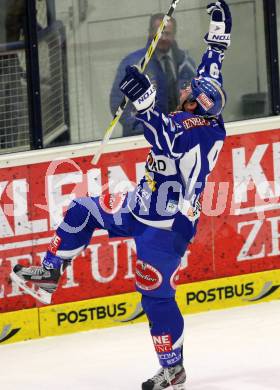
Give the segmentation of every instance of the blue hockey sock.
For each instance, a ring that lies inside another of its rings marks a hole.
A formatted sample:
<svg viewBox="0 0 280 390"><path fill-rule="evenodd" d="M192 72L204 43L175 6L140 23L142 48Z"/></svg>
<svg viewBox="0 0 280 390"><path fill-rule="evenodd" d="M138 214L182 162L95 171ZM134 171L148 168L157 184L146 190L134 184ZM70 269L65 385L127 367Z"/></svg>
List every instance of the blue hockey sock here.
<svg viewBox="0 0 280 390"><path fill-rule="evenodd" d="M166 367L182 364L183 358L182 346L183 344L183 339L184 321L177 304L174 298L156 298L143 295L142 298L142 306L150 322L150 332L152 336L154 344L161 366Z"/></svg>
<svg viewBox="0 0 280 390"><path fill-rule="evenodd" d="M47 251L42 263L43 267L48 270L52 269L56 269L60 270L62 265L63 265L63 259L59 258L61 257L56 256L50 252L48 251Z"/></svg>
<svg viewBox="0 0 280 390"><path fill-rule="evenodd" d="M102 228L102 225L95 219L93 215L85 205L86 201L90 204L95 205L93 200L87 197L83 203L83 198L79 198L73 201L72 201L60 226L57 228L56 233L48 249L51 254L58 256L64 259L71 259L79 254L89 243L95 228ZM51 261L55 261L52 256Z"/></svg>
<svg viewBox="0 0 280 390"><path fill-rule="evenodd" d="M58 228L56 233L60 237L61 241L59 248L59 250L67 250L77 248L82 246L86 246L90 240L92 236L94 229L99 226L94 219L87 208L77 199L73 201L70 205L62 222Z"/></svg>

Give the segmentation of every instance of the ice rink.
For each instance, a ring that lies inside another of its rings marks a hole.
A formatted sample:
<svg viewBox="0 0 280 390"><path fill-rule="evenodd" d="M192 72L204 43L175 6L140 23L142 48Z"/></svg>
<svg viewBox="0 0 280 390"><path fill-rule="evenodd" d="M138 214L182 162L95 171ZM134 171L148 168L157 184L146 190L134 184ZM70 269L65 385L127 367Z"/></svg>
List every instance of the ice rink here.
<svg viewBox="0 0 280 390"><path fill-rule="evenodd" d="M149 334L147 322L141 324L104 329L7 345L0 346L0 390L52 390L134 390L141 389L141 381L154 374L158 367L157 361ZM185 316L185 340L184 344L185 366L188 377L186 390L280 390L280 301L275 301L244 307Z"/></svg>

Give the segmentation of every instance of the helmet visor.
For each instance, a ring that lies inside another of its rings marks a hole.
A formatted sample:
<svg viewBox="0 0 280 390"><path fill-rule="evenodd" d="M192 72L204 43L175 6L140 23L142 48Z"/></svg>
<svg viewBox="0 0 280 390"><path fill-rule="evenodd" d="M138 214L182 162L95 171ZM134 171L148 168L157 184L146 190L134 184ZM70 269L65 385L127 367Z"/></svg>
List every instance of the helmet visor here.
<svg viewBox="0 0 280 390"><path fill-rule="evenodd" d="M180 107L182 107L183 109L184 104L190 102L194 102L195 100L193 94L192 87L191 89L191 84L188 84L187 86L183 88L180 92Z"/></svg>

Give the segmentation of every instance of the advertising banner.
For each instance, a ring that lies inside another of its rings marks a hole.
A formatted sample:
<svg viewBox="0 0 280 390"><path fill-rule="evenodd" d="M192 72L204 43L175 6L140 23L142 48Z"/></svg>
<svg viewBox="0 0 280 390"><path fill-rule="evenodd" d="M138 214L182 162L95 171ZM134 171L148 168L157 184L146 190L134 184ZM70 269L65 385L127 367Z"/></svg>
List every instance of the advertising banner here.
<svg viewBox="0 0 280 390"><path fill-rule="evenodd" d="M0 316L0 346L5 344L12 343L20 341L24 341L40 337L39 328L39 320L38 309L34 308L34 309L21 310L14 312L2 313Z"/></svg>
<svg viewBox="0 0 280 390"><path fill-rule="evenodd" d="M266 271L261 272L216 279L202 282L197 282L188 284L180 285L177 292L177 301L183 314L192 314L205 311L229 308L237 306L244 306L256 303L266 302L280 298L280 270Z"/></svg>
<svg viewBox="0 0 280 390"><path fill-rule="evenodd" d="M203 198L202 213L194 243L190 245L183 259L178 284L203 281L276 269L280 269L280 152L279 129L255 133L241 134L227 137L225 144L213 173L209 177ZM110 193L131 190L144 173L144 162L149 148L137 148L103 154L98 167L93 167L90 163L92 156L58 159L52 156L49 161L28 163L24 165L1 168L0 189L0 313L41 306L33 298L22 293L9 279L9 273L17 263L24 265L39 264L58 224L71 200L78 196L97 196L102 193ZM118 238L110 239L104 230L96 230L88 248L68 267L61 283L53 298L53 305L129 293L134 292L134 273L136 257L134 240L130 238Z"/></svg>
<svg viewBox="0 0 280 390"><path fill-rule="evenodd" d="M116 295L108 297L98 298L77 302L62 304L43 307L39 309L40 327L41 337L75 332L80 331L119 325L124 324L137 322L147 320L141 306L141 297L138 292L131 293Z"/></svg>
<svg viewBox="0 0 280 390"><path fill-rule="evenodd" d="M57 305L39 308L40 333L42 337L112 326L124 325L130 323L142 322L147 320L146 316L141 306L141 297L139 293L135 292L113 296ZM183 314L193 314L199 312L210 310L223 309L238 306L243 306L258 302L266 302L271 300L280 298L280 270L276 270L219 279L192 283L178 286L176 297L179 306Z"/></svg>
<svg viewBox="0 0 280 390"><path fill-rule="evenodd" d="M89 299L70 303L64 303L37 308L0 314L0 345L41 337L54 336L100 328L124 325L148 321L141 305L141 295L135 291L127 294L114 295L106 297ZM275 270L203 281L178 285L176 298L182 314L193 314L204 311L230 308L236 306L246 306L261 302L268 302L274 299L280 299L280 270Z"/></svg>
<svg viewBox="0 0 280 390"><path fill-rule="evenodd" d="M106 327L117 326L148 321L141 305L141 295L136 292L129 293L68 303L47 306L36 309L26 310L2 314L0 318L0 344L38 337L38 328L40 337L52 336ZM204 311L222 309L253 304L257 302L266 302L276 299L280 299L280 270L275 270L210 280L179 285L176 294L177 301L182 313L186 315Z"/></svg>

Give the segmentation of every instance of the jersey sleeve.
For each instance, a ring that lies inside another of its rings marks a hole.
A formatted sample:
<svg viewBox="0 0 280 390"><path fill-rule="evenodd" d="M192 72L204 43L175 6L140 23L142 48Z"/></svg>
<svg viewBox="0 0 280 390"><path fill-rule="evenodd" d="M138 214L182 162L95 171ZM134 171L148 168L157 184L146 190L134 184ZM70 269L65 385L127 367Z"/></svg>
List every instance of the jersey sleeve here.
<svg viewBox="0 0 280 390"><path fill-rule="evenodd" d="M197 77L203 77L212 79L217 82L218 82L220 86L223 86L223 79L221 71L223 59L224 59L224 55L223 51L215 50L211 49L213 48L208 47L208 48L205 52L202 57L202 60L200 64L197 69Z"/></svg>
<svg viewBox="0 0 280 390"><path fill-rule="evenodd" d="M144 136L151 145L156 147L164 154L168 157L174 159L179 159L190 149L190 145L192 142L192 131L184 129L180 120L180 112L166 116L159 110L156 108L144 114L138 114L136 118L144 124ZM215 50L209 47L202 56L202 60L197 69L197 77L203 77L215 80L221 87L223 84L223 80L221 71L224 54L222 50Z"/></svg>
<svg viewBox="0 0 280 390"><path fill-rule="evenodd" d="M189 148L190 140L188 134L180 123L176 121L176 114L166 116L159 109L155 109L143 114L138 114L136 118L144 124L144 135L146 139L150 144L158 149L169 158L176 159L180 159Z"/></svg>

